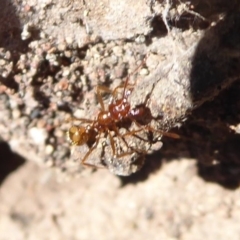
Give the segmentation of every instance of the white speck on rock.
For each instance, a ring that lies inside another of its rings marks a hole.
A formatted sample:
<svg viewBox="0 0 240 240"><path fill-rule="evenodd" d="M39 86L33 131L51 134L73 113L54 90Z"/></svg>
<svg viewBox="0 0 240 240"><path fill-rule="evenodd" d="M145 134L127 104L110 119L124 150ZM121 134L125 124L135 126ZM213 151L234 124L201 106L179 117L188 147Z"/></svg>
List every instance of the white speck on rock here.
<svg viewBox="0 0 240 240"><path fill-rule="evenodd" d="M46 154L50 155L50 153L51 155L54 150L54 147L53 146L49 144L49 145L46 146L45 150Z"/></svg>
<svg viewBox="0 0 240 240"><path fill-rule="evenodd" d="M73 114L73 116L77 118L81 118L85 117L86 112L85 111L81 109L77 109Z"/></svg>
<svg viewBox="0 0 240 240"><path fill-rule="evenodd" d="M42 128L38 128L34 127L30 129L29 129L28 133L30 137L31 137L35 144L37 144L44 145L46 140L48 136L46 129Z"/></svg>
<svg viewBox="0 0 240 240"><path fill-rule="evenodd" d="M26 40L30 38L31 36L31 32L29 32L29 26L30 25L26 24L23 26L23 30L21 34L21 38L22 40Z"/></svg>

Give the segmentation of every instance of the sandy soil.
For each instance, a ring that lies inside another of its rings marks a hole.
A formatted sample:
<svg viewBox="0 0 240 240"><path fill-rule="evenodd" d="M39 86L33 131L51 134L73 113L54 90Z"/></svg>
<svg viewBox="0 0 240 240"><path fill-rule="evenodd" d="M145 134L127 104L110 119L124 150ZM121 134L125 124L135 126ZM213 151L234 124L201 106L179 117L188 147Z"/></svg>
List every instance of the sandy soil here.
<svg viewBox="0 0 240 240"><path fill-rule="evenodd" d="M20 168L5 181L0 190L0 239L19 239L82 239L144 239L182 239L186 240L215 239L239 239L239 223L240 218L239 205L239 189L234 191L228 190L214 183L208 183L198 176L195 161L190 159L178 159L162 165L161 169L149 174L145 180L127 179L121 179L109 173L105 170L100 170L91 175L68 181L57 182L55 174L48 170L40 168L32 163L27 163Z"/></svg>

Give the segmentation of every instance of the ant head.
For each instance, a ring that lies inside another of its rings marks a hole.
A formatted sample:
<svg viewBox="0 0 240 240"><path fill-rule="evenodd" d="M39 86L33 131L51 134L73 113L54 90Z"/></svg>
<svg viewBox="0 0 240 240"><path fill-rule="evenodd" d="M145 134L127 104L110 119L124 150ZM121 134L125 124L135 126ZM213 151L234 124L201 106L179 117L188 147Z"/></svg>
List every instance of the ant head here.
<svg viewBox="0 0 240 240"><path fill-rule="evenodd" d="M85 127L81 126L74 126L70 127L70 128L67 133L68 138L71 143L71 144L76 145L81 145L85 144L88 140L89 139L89 135Z"/></svg>

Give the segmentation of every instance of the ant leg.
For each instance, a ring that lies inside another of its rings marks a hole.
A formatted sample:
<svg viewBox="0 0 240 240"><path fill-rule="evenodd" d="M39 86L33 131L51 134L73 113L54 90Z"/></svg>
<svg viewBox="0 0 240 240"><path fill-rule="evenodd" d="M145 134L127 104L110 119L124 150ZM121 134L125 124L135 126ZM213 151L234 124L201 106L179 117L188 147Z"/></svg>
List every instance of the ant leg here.
<svg viewBox="0 0 240 240"><path fill-rule="evenodd" d="M113 129L117 136L121 139L122 139L122 140L127 148L133 150L129 152L130 151L120 154L118 154L117 157L121 157L127 155L129 155L135 152L146 154L146 151L141 149L133 148L135 147L129 146L129 145L125 139L124 136L127 134L121 135L116 127L113 128L115 129ZM137 134L136 137L138 137Z"/></svg>
<svg viewBox="0 0 240 240"><path fill-rule="evenodd" d="M94 168L99 167L92 164L86 163L86 161L89 156L97 146L99 142L100 138L100 133L95 143L94 144L85 155L83 159L81 160L81 164L85 166L92 167Z"/></svg>
<svg viewBox="0 0 240 240"><path fill-rule="evenodd" d="M116 126L117 125L113 126L113 129L116 135L121 139L122 139L122 140L127 148L130 148L128 144L124 138L119 132Z"/></svg>
<svg viewBox="0 0 240 240"><path fill-rule="evenodd" d="M128 84L126 87L123 83L123 85L118 86L113 90L112 94L114 98L117 98L118 91L120 88L127 89L131 89L132 88L133 89L135 85L136 84ZM126 94L125 92L124 94Z"/></svg>
<svg viewBox="0 0 240 240"><path fill-rule="evenodd" d="M147 141L149 140L144 139L137 135L135 135L136 133L147 130L153 132L153 133L156 132L160 134L161 135L177 139L181 138L180 137L178 134L169 132L165 132L160 130L155 129L150 126L144 126L141 128L136 130L130 131L129 132L124 134L124 136L129 135L133 135L143 140Z"/></svg>
<svg viewBox="0 0 240 240"><path fill-rule="evenodd" d="M113 136L111 134L109 130L108 129L108 133L109 137L112 150L113 156L117 155L116 154L116 148L115 148Z"/></svg>
<svg viewBox="0 0 240 240"><path fill-rule="evenodd" d="M150 126L146 126L147 129L152 132L156 132L160 134L161 135L166 136L171 138L180 139L180 136L178 134L170 132L166 132L156 129L155 129Z"/></svg>
<svg viewBox="0 0 240 240"><path fill-rule="evenodd" d="M112 90L105 86L99 85L98 85L96 89L97 93L97 97L99 104L100 102L101 108L104 112L105 110L105 108L102 96L101 92L102 93L104 92L112 94Z"/></svg>
<svg viewBox="0 0 240 240"><path fill-rule="evenodd" d="M157 129L155 129L152 127L148 125L143 126L137 122L134 118L130 118L136 125L137 126L140 128L137 130L130 131L129 133L126 133L128 136L130 132L133 132L134 132L134 134L141 131L146 129L154 133L154 132L158 132L161 135L177 139L181 138L180 137L178 134L169 132L165 132L161 130Z"/></svg>
<svg viewBox="0 0 240 240"><path fill-rule="evenodd" d="M97 87L97 91L99 94L100 96L101 94L101 92L112 93L112 90L107 87L102 85L98 85Z"/></svg>
<svg viewBox="0 0 240 240"><path fill-rule="evenodd" d="M118 91L120 88L133 88L134 86L134 84L129 84L125 87L125 84L118 86L113 90L109 89L108 87L104 86L101 85L97 86L97 97L103 111L105 110L105 107L103 101L101 91L102 93L104 92L112 94L113 97L116 98L118 93Z"/></svg>
<svg viewBox="0 0 240 240"><path fill-rule="evenodd" d="M119 135L119 136L123 141L128 149L130 149L130 151L127 151L116 155L115 154L116 158L120 158L125 156L130 155L134 153L140 153L146 155L147 153L147 151L142 149L140 149L130 146L129 145L126 140L125 140L123 136Z"/></svg>
<svg viewBox="0 0 240 240"><path fill-rule="evenodd" d="M137 67L133 72L128 75L124 84L123 97L124 98L127 86L129 85L129 80L130 76L135 74L146 62L148 56L145 56L145 57L140 65L138 66ZM133 85L134 85L137 83L135 82Z"/></svg>
<svg viewBox="0 0 240 240"><path fill-rule="evenodd" d="M136 134L138 133L146 129L144 128L146 127L142 127L142 128L135 130L129 131L122 136L128 136L128 135L137 137L138 138L141 140L145 141L149 141L148 140L143 138Z"/></svg>
<svg viewBox="0 0 240 240"><path fill-rule="evenodd" d="M121 158L132 154L137 152L138 153L142 153L140 154L146 155L147 153L148 152L142 149L140 150L141 149L137 149L131 148L134 150L131 151L122 153L116 156L117 158Z"/></svg>
<svg viewBox="0 0 240 240"><path fill-rule="evenodd" d="M136 73L139 69L140 68L145 64L147 57L148 56L146 56L140 65L130 74L128 76L126 79L126 80L122 87L121 85L115 88L113 91L107 87L100 85L98 85L96 90L97 92L97 97L99 104L100 102L101 108L104 112L105 110L105 108L101 92L106 92L112 94L116 99L117 91L119 88L123 88L123 93L122 97L123 99L126 95L126 89L135 86L135 82L134 84L129 84L129 79L130 75L132 75Z"/></svg>

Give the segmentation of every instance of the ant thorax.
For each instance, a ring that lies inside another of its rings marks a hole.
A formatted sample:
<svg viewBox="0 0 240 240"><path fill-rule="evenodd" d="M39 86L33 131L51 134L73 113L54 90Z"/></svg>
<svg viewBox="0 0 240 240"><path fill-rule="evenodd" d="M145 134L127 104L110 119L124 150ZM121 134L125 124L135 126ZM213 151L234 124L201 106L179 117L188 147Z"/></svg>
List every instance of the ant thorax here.
<svg viewBox="0 0 240 240"><path fill-rule="evenodd" d="M98 115L96 120L93 125L95 128L99 130L107 127L112 125L113 121L113 120L110 113L107 111L100 111Z"/></svg>
<svg viewBox="0 0 240 240"><path fill-rule="evenodd" d="M125 98L123 99L119 99L114 102L109 104L109 108L108 108L112 118L116 121L120 121L127 116L130 110L130 104Z"/></svg>

